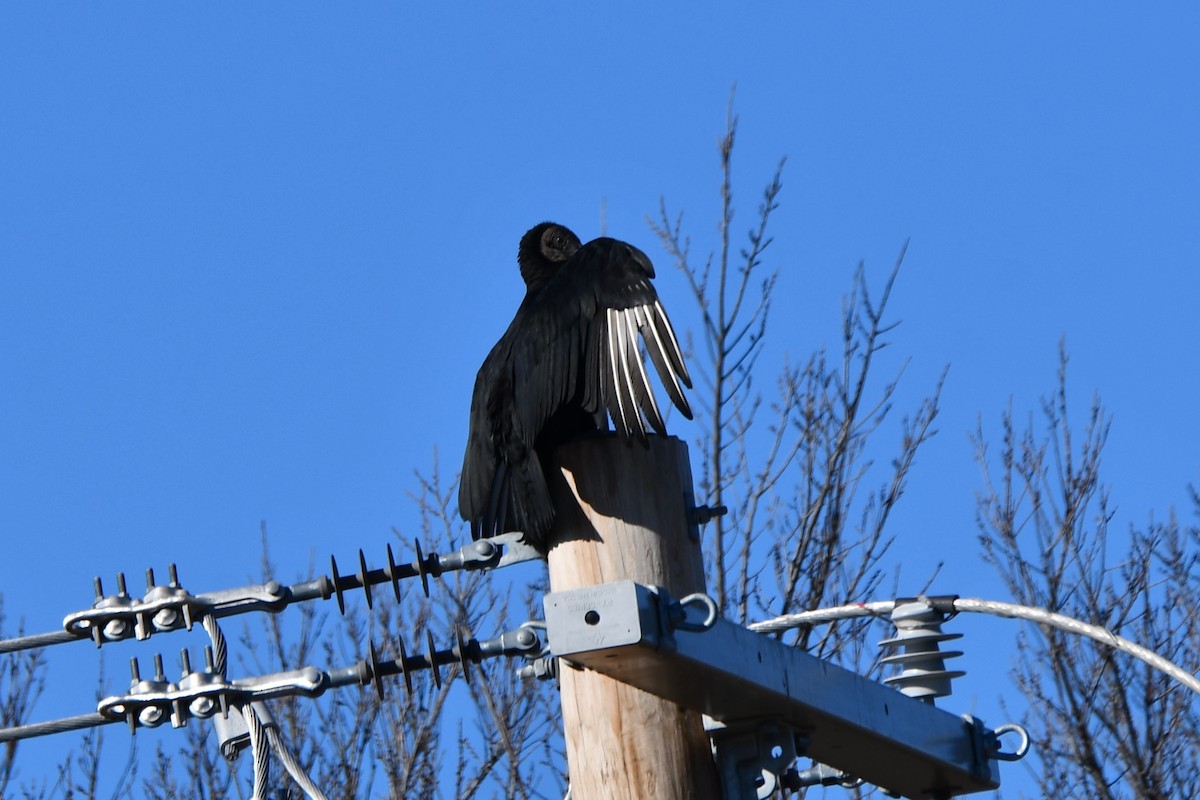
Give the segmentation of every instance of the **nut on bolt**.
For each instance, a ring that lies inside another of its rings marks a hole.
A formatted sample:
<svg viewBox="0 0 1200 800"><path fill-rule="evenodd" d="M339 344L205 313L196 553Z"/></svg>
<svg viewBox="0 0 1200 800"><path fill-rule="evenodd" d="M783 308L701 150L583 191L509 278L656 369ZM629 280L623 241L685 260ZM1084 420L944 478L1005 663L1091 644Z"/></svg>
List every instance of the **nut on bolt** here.
<svg viewBox="0 0 1200 800"><path fill-rule="evenodd" d="M728 513L728 508L723 505L714 506L702 505L694 508L692 513L695 524L699 525L703 525L718 517L722 516Z"/></svg>

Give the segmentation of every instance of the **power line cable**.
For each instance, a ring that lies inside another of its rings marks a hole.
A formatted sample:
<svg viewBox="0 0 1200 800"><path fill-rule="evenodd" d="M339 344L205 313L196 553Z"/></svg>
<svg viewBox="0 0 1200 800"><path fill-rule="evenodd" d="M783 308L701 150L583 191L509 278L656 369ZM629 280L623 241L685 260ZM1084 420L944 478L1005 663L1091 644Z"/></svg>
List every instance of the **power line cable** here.
<svg viewBox="0 0 1200 800"><path fill-rule="evenodd" d="M240 710L246 722L249 733L252 753L254 778L252 796L253 800L265 800L269 777L269 744L266 733L266 727L251 705L247 704Z"/></svg>
<svg viewBox="0 0 1200 800"><path fill-rule="evenodd" d="M1084 637L1129 654L1170 677L1200 695L1200 681L1191 673L1151 650L1105 628L1046 609L977 598L953 598L953 609L957 612L982 613L1008 618L1022 619ZM808 625L815 625L843 619L888 614L895 606L895 601L875 601L821 609L782 616L752 624L748 629L763 633L773 633Z"/></svg>

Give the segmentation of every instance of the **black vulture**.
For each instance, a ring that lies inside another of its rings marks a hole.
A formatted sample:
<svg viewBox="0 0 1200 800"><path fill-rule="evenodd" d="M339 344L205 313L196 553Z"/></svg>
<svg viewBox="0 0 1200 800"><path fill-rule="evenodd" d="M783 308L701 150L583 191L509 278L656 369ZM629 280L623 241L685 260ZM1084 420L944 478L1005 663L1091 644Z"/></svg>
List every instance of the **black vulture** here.
<svg viewBox="0 0 1200 800"><path fill-rule="evenodd" d="M547 221L529 230L519 242L518 262L527 290L512 322L485 359L476 378L470 413L470 425L459 490L459 512L471 525L473 538L488 537L511 531L522 531L524 541L543 552L554 512L542 465L556 446L583 433L607 429L606 416L621 435L646 440L647 425L664 435L665 427L641 353L647 354L673 404L689 419L693 416L682 389L692 385L673 329L650 281L655 273L649 258L634 246L612 238L598 238L584 245L571 230Z"/></svg>

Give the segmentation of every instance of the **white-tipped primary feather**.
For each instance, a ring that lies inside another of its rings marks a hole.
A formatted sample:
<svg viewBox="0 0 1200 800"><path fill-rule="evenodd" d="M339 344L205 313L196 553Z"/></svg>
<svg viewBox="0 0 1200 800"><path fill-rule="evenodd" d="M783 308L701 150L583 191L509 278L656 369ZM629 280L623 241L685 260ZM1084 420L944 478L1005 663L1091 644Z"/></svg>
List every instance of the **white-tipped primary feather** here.
<svg viewBox="0 0 1200 800"><path fill-rule="evenodd" d="M664 331L669 342L670 348L669 354L676 371L686 384L690 386L691 381L684 363L682 352L666 313L659 300L655 298L654 305L655 328Z"/></svg>
<svg viewBox="0 0 1200 800"><path fill-rule="evenodd" d="M657 302L654 308L643 307L642 312L644 316L639 322L643 340L646 344L647 351L672 402L690 417L690 408L684 396L679 374L675 365L676 357L682 364L682 358L679 352L677 343L671 335L671 329L669 322L661 326L657 322L655 318L661 309ZM665 343L660 332L660 326L666 328L668 338ZM668 343L673 349L668 351Z"/></svg>
<svg viewBox="0 0 1200 800"><path fill-rule="evenodd" d="M652 427L660 434L665 433L665 426L655 398L638 342L639 331L644 331L647 312L645 306L636 306L627 311L627 322L631 355L636 365L640 381L638 385L639 403ZM641 334L644 342L644 333Z"/></svg>
<svg viewBox="0 0 1200 800"><path fill-rule="evenodd" d="M632 409L634 427L631 432L636 433L640 439L645 440L646 433L639 402L642 394L641 387L635 380L635 375L640 374L631 367L631 361L637 362L639 371L641 366L637 351L636 338L636 329L630 324L629 309L618 311L619 329L618 343L621 353L621 368L623 379L623 393Z"/></svg>
<svg viewBox="0 0 1200 800"><path fill-rule="evenodd" d="M631 430L625 406L620 360L623 352L620 342L620 318L618 310L607 308L609 372L612 383L610 389L616 401L618 414L622 432L628 434ZM614 416L614 423L619 421Z"/></svg>
<svg viewBox="0 0 1200 800"><path fill-rule="evenodd" d="M633 425L627 427L627 434L637 434L640 439L645 440L645 428L639 408L636 387L630 363L633 354L630 349L631 337L636 336L635 332L630 329L626 310L617 311L618 325L617 345L620 351L621 381L621 392L629 412L628 416Z"/></svg>

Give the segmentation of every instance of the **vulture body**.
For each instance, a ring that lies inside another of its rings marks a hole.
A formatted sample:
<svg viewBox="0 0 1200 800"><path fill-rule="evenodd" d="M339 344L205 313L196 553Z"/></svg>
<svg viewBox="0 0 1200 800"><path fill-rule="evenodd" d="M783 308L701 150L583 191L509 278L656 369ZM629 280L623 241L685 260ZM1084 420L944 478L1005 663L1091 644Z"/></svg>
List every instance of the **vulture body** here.
<svg viewBox="0 0 1200 800"><path fill-rule="evenodd" d="M525 541L544 553L554 512L542 465L556 446L580 434L605 429L608 416L619 433L646 441L647 425L662 435L666 431L642 356L644 349L672 403L690 420L692 414L682 389L692 386L675 333L653 287L654 268L638 248L613 238L599 238L584 244L566 227L548 222L534 227L521 238L517 257L527 292L506 332L488 354L477 375L470 411L470 425L459 490L459 514L471 524L474 539L514 531L523 532Z"/></svg>

